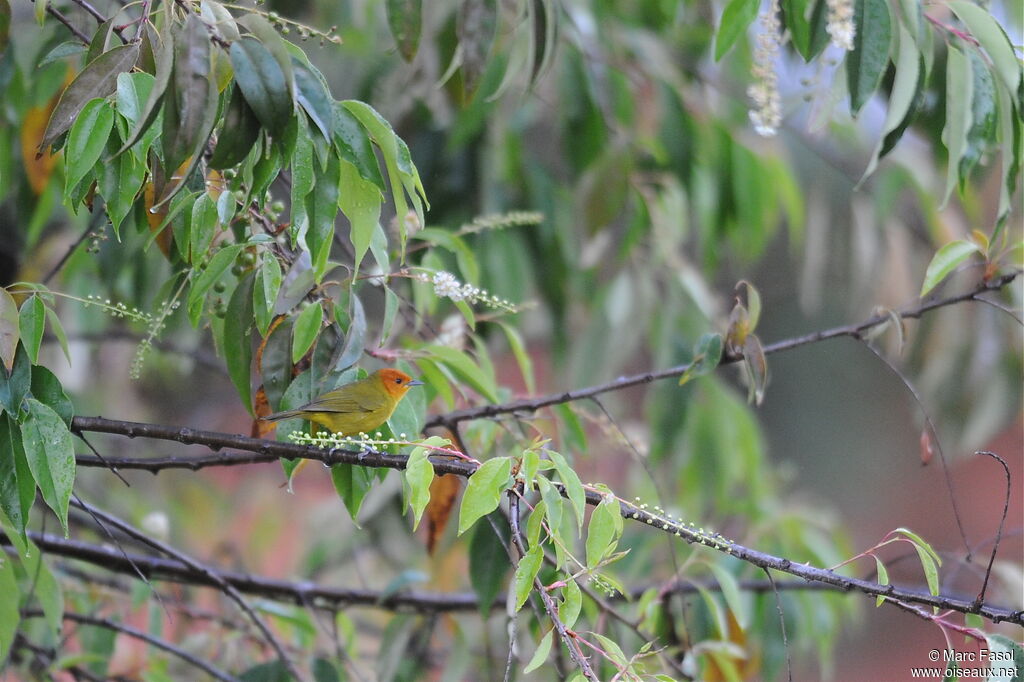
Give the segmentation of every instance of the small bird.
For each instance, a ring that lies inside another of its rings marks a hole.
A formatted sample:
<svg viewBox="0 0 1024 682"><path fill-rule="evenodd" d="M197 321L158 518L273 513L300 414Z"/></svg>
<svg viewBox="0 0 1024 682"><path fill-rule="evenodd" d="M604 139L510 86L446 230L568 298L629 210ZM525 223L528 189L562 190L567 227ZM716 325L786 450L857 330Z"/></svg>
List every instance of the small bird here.
<svg viewBox="0 0 1024 682"><path fill-rule="evenodd" d="M365 378L349 383L322 395L309 403L294 409L275 413L262 418L267 421L277 421L289 418L303 418L324 427L332 433L347 436L353 436L363 433L371 433L390 418L398 404L410 388L424 384L397 369L385 368L372 373Z"/></svg>

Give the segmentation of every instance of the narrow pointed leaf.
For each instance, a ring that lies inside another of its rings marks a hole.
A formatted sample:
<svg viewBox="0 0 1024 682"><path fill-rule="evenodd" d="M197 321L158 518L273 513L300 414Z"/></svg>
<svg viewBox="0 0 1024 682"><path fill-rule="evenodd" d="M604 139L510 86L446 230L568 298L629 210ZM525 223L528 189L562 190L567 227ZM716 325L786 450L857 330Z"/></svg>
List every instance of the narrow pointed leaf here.
<svg viewBox="0 0 1024 682"><path fill-rule="evenodd" d="M71 434L61 417L48 406L33 398L28 398L26 402L27 416L21 424L21 434L24 448L29 467L45 502L58 517L67 534L67 516L70 497L75 478L76 466Z"/></svg>
<svg viewBox="0 0 1024 682"><path fill-rule="evenodd" d="M855 116L877 89L888 62L892 35L890 11L887 0L856 0L854 18L855 29L854 50L846 55L847 80L850 94L851 110Z"/></svg>

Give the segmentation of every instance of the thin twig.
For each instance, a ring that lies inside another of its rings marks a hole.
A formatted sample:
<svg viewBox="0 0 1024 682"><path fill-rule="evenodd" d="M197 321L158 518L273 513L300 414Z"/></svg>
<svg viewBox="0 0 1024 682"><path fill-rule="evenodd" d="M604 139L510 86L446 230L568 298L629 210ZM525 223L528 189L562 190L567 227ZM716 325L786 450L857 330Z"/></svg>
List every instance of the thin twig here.
<svg viewBox="0 0 1024 682"><path fill-rule="evenodd" d="M73 25L68 17L55 8L48 2L45 11L52 16L65 26L71 33L86 45L90 45L90 37Z"/></svg>
<svg viewBox="0 0 1024 682"><path fill-rule="evenodd" d="M42 280L42 284L48 284L59 272L78 248L99 226L103 213L96 211L90 218L85 229L75 242L69 246L60 259L45 276Z"/></svg>
<svg viewBox="0 0 1024 682"><path fill-rule="evenodd" d="M926 427L933 437L942 467L943 475L949 495L954 516L961 539L967 551L966 561L971 561L971 545L964 529L950 470L940 441L938 432L920 395L910 380L886 357L861 335L854 336L898 378L913 396L926 422Z"/></svg>
<svg viewBox="0 0 1024 682"><path fill-rule="evenodd" d="M579 389L503 403L466 408L430 417L426 421L425 427L446 426L450 428L453 424L467 420L488 418L503 414L530 414L544 407L591 398L597 395L659 380L678 377L692 368L692 363L620 378L606 383ZM890 321L891 317L887 313L870 317L859 323L836 327L780 341L764 347L764 353L768 355L835 338L860 335L865 331ZM976 296L982 293L1001 289L1016 279L1020 272L1015 271L979 283L975 288L957 295L928 301L896 312L903 319L916 319L933 310L962 302L975 300ZM724 354L721 360L722 365L735 363L743 358L738 354Z"/></svg>
<svg viewBox="0 0 1024 682"><path fill-rule="evenodd" d="M775 587L774 579L769 570L763 569L768 581L772 585L779 617L780 625L784 648L786 654L787 672L789 682L793 681L792 665L783 609L780 595L778 591Z"/></svg>
<svg viewBox="0 0 1024 682"><path fill-rule="evenodd" d="M103 628L120 633L147 643L173 655L217 679L227 682L235 682L238 678L199 658L171 643L130 626L107 619L69 611L64 611L62 616L64 620ZM45 616L42 610L29 609L21 612L22 618L37 618Z"/></svg>
<svg viewBox="0 0 1024 682"><path fill-rule="evenodd" d="M539 594L549 618L552 622L556 631L568 650L570 657L579 669L584 678L593 682L599 682L588 659L583 653L574 636L560 619L557 607L540 580L536 576L533 581L535 591ZM521 533L519 517L519 496L514 488L509 494L509 516L513 542L518 550L521 559L528 553Z"/></svg>
<svg viewBox="0 0 1024 682"><path fill-rule="evenodd" d="M1011 498L1011 483L1012 479L1010 471L1004 459L995 453L990 451L980 451L975 454L988 456L999 462L1005 472L1006 484L1006 494L1004 500L1004 507L993 546L988 565L984 575L984 579L982 587L975 602L983 604L994 562L1002 536L1004 526L1008 512L1009 503Z"/></svg>
<svg viewBox="0 0 1024 682"><path fill-rule="evenodd" d="M126 522L83 501L75 499L72 504L122 531L131 537L153 548L207 576L250 618L276 653L291 675L297 680L305 679L299 672L281 643L259 616L236 589L203 564L174 548L149 536Z"/></svg>

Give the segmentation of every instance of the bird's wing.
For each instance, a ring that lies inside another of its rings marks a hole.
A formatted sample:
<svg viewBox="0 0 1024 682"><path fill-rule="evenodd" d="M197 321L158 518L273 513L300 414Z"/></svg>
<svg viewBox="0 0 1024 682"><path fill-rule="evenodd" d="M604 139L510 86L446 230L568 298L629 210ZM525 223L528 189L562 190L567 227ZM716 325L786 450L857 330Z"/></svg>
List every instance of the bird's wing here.
<svg viewBox="0 0 1024 682"><path fill-rule="evenodd" d="M369 413L382 409L386 404L386 396L363 396L339 395L339 391L331 391L319 397L308 404L298 409L302 411L315 412L342 413Z"/></svg>

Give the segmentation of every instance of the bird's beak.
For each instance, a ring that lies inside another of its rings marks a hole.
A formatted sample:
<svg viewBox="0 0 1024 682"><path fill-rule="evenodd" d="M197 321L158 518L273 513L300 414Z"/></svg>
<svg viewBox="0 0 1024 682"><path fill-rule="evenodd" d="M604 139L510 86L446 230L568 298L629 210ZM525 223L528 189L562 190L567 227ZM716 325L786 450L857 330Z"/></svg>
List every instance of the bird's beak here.
<svg viewBox="0 0 1024 682"><path fill-rule="evenodd" d="M417 380L413 380L407 383L408 387L425 385L424 384L424 382Z"/></svg>

